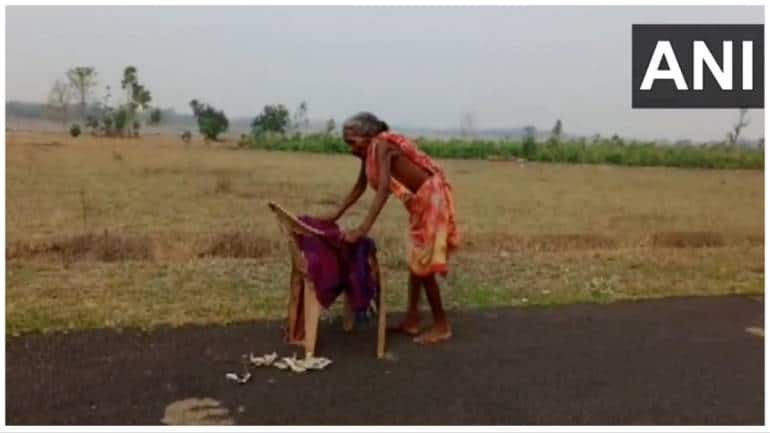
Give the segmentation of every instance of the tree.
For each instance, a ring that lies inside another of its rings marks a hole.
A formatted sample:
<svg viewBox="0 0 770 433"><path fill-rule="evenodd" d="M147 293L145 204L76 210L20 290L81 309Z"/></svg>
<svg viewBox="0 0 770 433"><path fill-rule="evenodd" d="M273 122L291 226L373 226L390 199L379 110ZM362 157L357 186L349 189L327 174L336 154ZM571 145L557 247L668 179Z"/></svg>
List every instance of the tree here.
<svg viewBox="0 0 770 433"><path fill-rule="evenodd" d="M88 115L86 119L85 126L90 129L91 133L91 134L95 135L99 127L99 120L96 116L92 115Z"/></svg>
<svg viewBox="0 0 770 433"><path fill-rule="evenodd" d="M534 126L528 125L523 128L525 138L534 140L535 138L536 133L536 129Z"/></svg>
<svg viewBox="0 0 770 433"><path fill-rule="evenodd" d="M150 91L143 86L138 84L132 85L131 101L130 103L134 110L144 110L148 108L151 100L151 95Z"/></svg>
<svg viewBox="0 0 770 433"><path fill-rule="evenodd" d="M133 135L129 130L129 135L138 136L138 128L134 126L139 124L136 118L138 113L148 108L152 98L149 90L139 83L137 68L133 66L129 66L124 69L123 77L121 81L121 87L126 93L125 109L127 114L127 120L126 125L130 124L133 128ZM116 127L122 135L123 129Z"/></svg>
<svg viewBox="0 0 770 433"><path fill-rule="evenodd" d="M129 115L128 111L126 107L122 107L116 110L115 110L109 122L110 126L114 126L114 130L122 135L126 128L129 123Z"/></svg>
<svg viewBox="0 0 770 433"><path fill-rule="evenodd" d="M733 127L732 131L728 132L727 137L728 145L733 146L737 144L742 129L749 125L749 120L747 117L748 108L741 108L739 111L739 118L737 123Z"/></svg>
<svg viewBox="0 0 770 433"><path fill-rule="evenodd" d="M335 119L331 118L326 122L325 128L325 132L327 135L331 135L335 133L336 127Z"/></svg>
<svg viewBox="0 0 770 433"><path fill-rule="evenodd" d="M109 116L107 116L103 118L103 128L104 134L108 136L112 136L114 132L113 127L113 117Z"/></svg>
<svg viewBox="0 0 770 433"><path fill-rule="evenodd" d="M212 106L208 104L202 104L197 99L193 99L190 103L194 116L197 120L200 133L207 139L216 141L219 134L226 131L229 126L229 122L223 111L217 110Z"/></svg>
<svg viewBox="0 0 770 433"><path fill-rule="evenodd" d="M132 85L136 84L138 82L137 71L136 67L132 66L127 66L124 70L123 77L121 81L121 88L125 89L130 89ZM128 103L130 96L127 100Z"/></svg>
<svg viewBox="0 0 770 433"><path fill-rule="evenodd" d="M110 100L112 96L111 89L112 88L109 85L105 86L105 92L104 96L102 100L102 106L106 108L110 106Z"/></svg>
<svg viewBox="0 0 770 433"><path fill-rule="evenodd" d="M558 118L551 132L551 138L556 141L560 140L562 133L562 121Z"/></svg>
<svg viewBox="0 0 770 433"><path fill-rule="evenodd" d="M150 112L149 123L153 125L155 125L160 124L160 123L162 119L162 114L161 110L156 108Z"/></svg>
<svg viewBox="0 0 770 433"><path fill-rule="evenodd" d="M281 104L275 105L266 105L263 110L263 112L254 119L251 124L252 130L255 135L257 135L268 132L284 134L289 124L289 113L285 106Z"/></svg>
<svg viewBox="0 0 770 433"><path fill-rule="evenodd" d="M299 105L297 109L294 114L292 129L297 131L306 130L309 128L309 120L307 114L308 110L306 101L302 101Z"/></svg>
<svg viewBox="0 0 770 433"><path fill-rule="evenodd" d="M537 152L537 145L535 141L536 128L533 126L524 126L525 135L522 147L522 151L524 155L527 159L533 159Z"/></svg>
<svg viewBox="0 0 770 433"><path fill-rule="evenodd" d="M73 96L71 89L63 80L56 80L53 85L49 93L47 106L46 106L50 119L61 122L63 127L66 123L68 118L68 114Z"/></svg>
<svg viewBox="0 0 770 433"><path fill-rule="evenodd" d="M80 116L84 117L86 113L87 100L92 88L97 85L97 75L95 68L80 66L68 70L67 75L70 85L78 94L80 101Z"/></svg>

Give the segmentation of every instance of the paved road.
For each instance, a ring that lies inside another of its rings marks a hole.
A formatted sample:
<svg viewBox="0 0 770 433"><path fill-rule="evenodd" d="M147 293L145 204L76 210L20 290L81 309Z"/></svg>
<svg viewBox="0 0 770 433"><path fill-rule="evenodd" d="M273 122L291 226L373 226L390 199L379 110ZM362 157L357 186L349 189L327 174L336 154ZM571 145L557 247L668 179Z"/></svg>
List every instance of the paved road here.
<svg viewBox="0 0 770 433"><path fill-rule="evenodd" d="M65 335L7 338L6 409L8 424L125 424L198 423L273 424L678 424L763 424L764 342L748 327L764 328L763 303L750 297L685 298L681 299L547 308L501 309L453 313L456 335L451 343L433 347L419 347L406 338L390 338L390 360L376 361L374 326L365 326L352 335L344 334L336 323L322 326L320 352L335 361L326 371L297 375L274 369L254 369L251 382L240 386L224 379L225 372L240 369L240 356L251 351L262 354L276 350L288 356L295 348L281 345L281 322L257 322L224 327L189 327L157 330L148 335L133 331L91 331Z"/></svg>

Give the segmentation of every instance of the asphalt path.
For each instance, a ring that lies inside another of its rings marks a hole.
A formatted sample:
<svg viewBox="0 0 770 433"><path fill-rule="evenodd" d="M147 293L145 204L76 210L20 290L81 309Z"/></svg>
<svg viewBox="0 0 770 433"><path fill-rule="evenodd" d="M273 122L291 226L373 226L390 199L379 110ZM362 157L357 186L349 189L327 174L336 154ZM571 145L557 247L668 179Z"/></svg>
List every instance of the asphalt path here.
<svg viewBox="0 0 770 433"><path fill-rule="evenodd" d="M334 362L322 371L298 374L271 368L251 368L251 381L241 385L225 379L225 372L242 370L241 356L249 352L288 355L302 350L282 344L282 323L262 321L225 326L163 328L147 333L136 330L94 330L75 333L6 337L6 415L8 424L61 425L65 424L106 425L209 424L265 425L287 424L398 425L506 424L511 425L669 425L688 424L705 425L764 424L764 317L762 300L748 297L708 297L552 307L508 308L450 313L455 335L451 341L430 347L419 346L404 336L390 335L386 360L375 359L375 323L359 326L351 335L343 332L339 323L322 323L318 353Z"/></svg>

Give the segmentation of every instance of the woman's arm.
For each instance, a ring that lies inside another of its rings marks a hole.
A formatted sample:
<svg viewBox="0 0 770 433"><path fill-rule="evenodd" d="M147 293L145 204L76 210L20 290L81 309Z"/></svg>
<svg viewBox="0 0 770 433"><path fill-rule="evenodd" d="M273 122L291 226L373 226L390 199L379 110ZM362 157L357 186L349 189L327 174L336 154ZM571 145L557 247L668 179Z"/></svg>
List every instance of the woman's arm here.
<svg viewBox="0 0 770 433"><path fill-rule="evenodd" d="M379 168L379 175L377 192L367 216L361 225L356 231L361 233L361 236L368 233L385 204L390 195L391 167L393 158L397 156L397 151L384 141L380 141L377 147L377 160Z"/></svg>
<svg viewBox="0 0 770 433"><path fill-rule="evenodd" d="M341 207L327 219L333 221L335 221L341 217L352 205L356 203L366 190L365 160L362 160L362 162L357 180L352 189L343 202Z"/></svg>

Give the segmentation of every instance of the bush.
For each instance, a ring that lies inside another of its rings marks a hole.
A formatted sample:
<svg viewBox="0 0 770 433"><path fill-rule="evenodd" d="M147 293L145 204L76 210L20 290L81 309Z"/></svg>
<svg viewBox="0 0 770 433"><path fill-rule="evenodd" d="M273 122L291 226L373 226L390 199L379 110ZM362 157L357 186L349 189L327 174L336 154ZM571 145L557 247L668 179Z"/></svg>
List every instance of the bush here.
<svg viewBox="0 0 770 433"><path fill-rule="evenodd" d="M242 133L236 145L240 148L248 147L251 143L251 138L247 135Z"/></svg>
<svg viewBox="0 0 770 433"><path fill-rule="evenodd" d="M528 159L534 159L537 152L537 146L534 138L530 136L525 139L523 143L523 156Z"/></svg>
<svg viewBox="0 0 770 433"><path fill-rule="evenodd" d="M185 130L181 135L182 140L186 143L188 143L191 141L192 137L192 133L188 130Z"/></svg>
<svg viewBox="0 0 770 433"><path fill-rule="evenodd" d="M649 142L643 143L628 142L615 137L608 139L598 139L590 144L583 140L569 141L551 140L539 146L533 139L494 141L475 140L471 141L457 139L441 140L422 138L415 139L418 147L432 157L463 159L517 158L524 157L533 161L564 163L607 164L633 166L663 166L688 168L751 169L763 169L765 156L761 150L723 147L661 147ZM319 134L296 137L285 137L280 134L263 133L249 138L247 145L256 149L326 153L350 153L347 145L337 137Z"/></svg>
<svg viewBox="0 0 770 433"><path fill-rule="evenodd" d="M105 135L110 136L114 135L113 124L113 118L110 116L105 116L102 121L103 121L103 131Z"/></svg>
<svg viewBox="0 0 770 433"><path fill-rule="evenodd" d="M276 105L267 105L263 108L263 112L254 118L251 124L254 135L259 135L265 133L275 133L284 134L289 124L289 113L285 106L280 104Z"/></svg>
<svg viewBox="0 0 770 433"><path fill-rule="evenodd" d="M229 125L229 121L222 110L216 110L213 106L206 104L202 104L195 100L191 100L190 105L197 120L200 132L206 139L216 141L219 134L227 131Z"/></svg>
<svg viewBox="0 0 770 433"><path fill-rule="evenodd" d="M93 115L89 115L86 120L85 126L90 129L91 129L92 133L96 133L99 127L99 121L97 117Z"/></svg>
<svg viewBox="0 0 770 433"><path fill-rule="evenodd" d="M161 110L156 108L150 112L149 123L153 125L155 125L160 124L160 123L162 119L162 114Z"/></svg>
<svg viewBox="0 0 770 433"><path fill-rule="evenodd" d="M113 122L115 130L122 134L125 130L127 126L128 120L128 113L126 109L122 108L116 110L113 117Z"/></svg>
<svg viewBox="0 0 770 433"><path fill-rule="evenodd" d="M69 132L72 137L78 137L81 133L81 129L79 125L78 124L74 124L70 127Z"/></svg>

